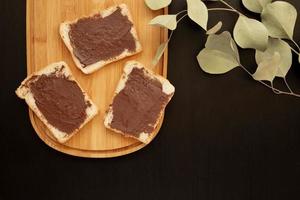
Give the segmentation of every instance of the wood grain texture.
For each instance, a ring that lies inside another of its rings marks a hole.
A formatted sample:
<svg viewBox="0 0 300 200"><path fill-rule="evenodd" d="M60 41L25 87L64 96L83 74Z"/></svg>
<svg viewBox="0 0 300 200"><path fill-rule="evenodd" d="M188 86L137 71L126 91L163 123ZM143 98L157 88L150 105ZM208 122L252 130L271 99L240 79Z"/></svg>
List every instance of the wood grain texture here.
<svg viewBox="0 0 300 200"><path fill-rule="evenodd" d="M157 47L163 42L167 40L167 31L154 27L149 26L148 23L152 18L160 14L167 13L167 9L153 12L145 6L144 1L130 0L47 0L27 0L27 72L30 74L42 68L50 63L63 60L68 63L73 74L79 83L99 108L99 114L76 135L71 140L64 144L60 144L56 142L42 122L38 119L32 111L29 111L30 118L33 126L40 138L49 146L59 151L75 156L100 158L120 156L136 151L144 147L145 145L133 139L127 138L106 129L103 124L104 115L112 99L113 93L121 76L123 67L126 62L133 59L142 63L147 66L151 66L151 61L155 54ZM59 27L60 23L66 20L73 20L82 16L86 16L106 8L121 3L126 3L129 7L143 48L143 52L139 54L106 66L91 75L84 75L75 65L68 50L64 45L59 35ZM158 65L155 72L166 77L167 71L167 52ZM163 119L161 119L160 123L153 137L157 134L161 126Z"/></svg>

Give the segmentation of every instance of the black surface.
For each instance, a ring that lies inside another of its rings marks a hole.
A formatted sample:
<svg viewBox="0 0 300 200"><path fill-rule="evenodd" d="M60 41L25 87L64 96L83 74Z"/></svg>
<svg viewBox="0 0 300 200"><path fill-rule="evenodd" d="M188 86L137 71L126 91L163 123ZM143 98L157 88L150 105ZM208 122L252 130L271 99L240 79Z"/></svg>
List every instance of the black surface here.
<svg viewBox="0 0 300 200"><path fill-rule="evenodd" d="M250 79L243 71L236 69L226 75L216 76L207 75L201 71L195 58L205 41L205 34L194 23L187 19L180 24L170 43L169 66L169 80L176 85L176 95L168 107L164 124L158 137L146 148L128 156L110 159L83 159L62 154L46 146L35 133L29 121L27 105L17 98L14 91L26 75L25 1L13 0L0 0L0 6L1 82L1 86L0 167L0 200L17 199L169 199L234 200L269 200L300 199L300 134L299 129L300 99L275 95L269 90ZM217 12L212 14L210 25L222 18L225 29L232 30L236 16L232 13ZM300 92L300 66L295 63L289 75L290 84ZM253 51L242 51L242 62L250 68L255 66ZM185 8L184 0L174 0L169 12L174 13ZM250 16L254 15L242 8L238 0L231 0L230 3ZM300 21L298 21L294 40L300 42ZM300 2L296 0L291 1L300 12Z"/></svg>

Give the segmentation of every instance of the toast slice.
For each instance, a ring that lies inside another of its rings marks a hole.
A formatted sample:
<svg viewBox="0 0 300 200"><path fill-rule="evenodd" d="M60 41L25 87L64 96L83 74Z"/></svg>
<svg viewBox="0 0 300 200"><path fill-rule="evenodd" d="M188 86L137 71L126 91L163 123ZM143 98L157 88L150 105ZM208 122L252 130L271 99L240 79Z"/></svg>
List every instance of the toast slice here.
<svg viewBox="0 0 300 200"><path fill-rule="evenodd" d="M69 21L63 22L60 26L60 35L71 54L76 65L83 73L88 74L92 73L104 66L110 63L117 61L126 57L134 55L142 51L142 47L139 41L136 30L133 23L132 17L126 4L122 4L115 6L86 17L79 18L73 21Z"/></svg>
<svg viewBox="0 0 300 200"><path fill-rule="evenodd" d="M112 130L125 136L134 138L146 144L152 140L155 130L159 123L159 122L163 115L165 108L174 94L175 90L174 86L169 81L163 77L155 74L151 71L145 68L142 64L135 61L131 61L126 63L123 74L119 82L116 90L114 94L113 100L106 113L104 124L107 128Z"/></svg>
<svg viewBox="0 0 300 200"><path fill-rule="evenodd" d="M69 140L74 135L97 114L97 107L74 79L69 68L66 63L61 62L51 64L43 69L29 76L24 80L16 91L17 96L25 100L28 105L46 126L57 141L63 143Z"/></svg>

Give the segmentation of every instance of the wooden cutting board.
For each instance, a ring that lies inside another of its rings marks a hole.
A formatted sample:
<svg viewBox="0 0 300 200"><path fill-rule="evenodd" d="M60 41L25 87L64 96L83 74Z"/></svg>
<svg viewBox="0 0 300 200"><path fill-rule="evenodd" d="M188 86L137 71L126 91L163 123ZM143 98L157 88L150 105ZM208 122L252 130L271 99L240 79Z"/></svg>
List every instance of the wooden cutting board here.
<svg viewBox="0 0 300 200"><path fill-rule="evenodd" d="M143 0L27 0L27 69L28 75L42 68L51 63L63 60L69 64L73 74L85 91L88 93L99 109L99 114L68 142L64 144L60 144L50 135L48 130L32 111L29 111L30 118L33 126L39 137L49 146L61 152L75 156L97 158L114 157L132 153L144 147L146 145L133 139L126 138L105 128L103 122L105 112L111 102L113 94L121 75L124 63L130 60L136 60L150 67L157 48L163 42L167 40L167 31L148 25L149 21L156 16L162 14L167 14L167 10L152 11L146 7ZM105 8L125 2L130 8L137 31L143 48L143 52L135 56L110 64L90 75L84 75L80 70L76 68L70 54L64 45L59 35L59 27L60 23L66 20L73 20L82 16L86 16ZM157 73L166 77L167 71L167 52L154 71ZM163 119L156 130L153 138L159 132Z"/></svg>

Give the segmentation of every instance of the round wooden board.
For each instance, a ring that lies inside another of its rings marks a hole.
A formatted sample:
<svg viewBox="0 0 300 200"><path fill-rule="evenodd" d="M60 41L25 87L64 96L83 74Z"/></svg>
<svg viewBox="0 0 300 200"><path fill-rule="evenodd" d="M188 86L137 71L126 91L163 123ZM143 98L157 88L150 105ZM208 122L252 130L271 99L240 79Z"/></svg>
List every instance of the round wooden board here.
<svg viewBox="0 0 300 200"><path fill-rule="evenodd" d="M167 9L156 11L152 11L145 6L144 1L140 0L68 0L27 0L27 69L28 75L36 71L41 69L51 63L63 60L68 63L75 78L99 108L99 114L90 122L86 125L73 137L65 144L58 143L51 135L46 127L36 116L32 111L29 111L30 120L39 137L49 146L61 152L75 156L94 158L105 158L125 155L136 151L146 146L146 145L133 139L124 137L105 128L103 122L105 112L111 102L114 92L121 75L125 63L130 60L136 60L149 67L159 45L167 40L168 35L167 31L159 28L148 25L149 21L157 15L169 13ZM90 14L121 3L125 3L129 6L143 49L142 53L106 66L91 75L84 75L74 64L70 54L60 38L58 30L60 23L66 20L73 20L80 17L90 15ZM167 52L154 71L166 78L167 72ZM152 138L153 139L158 133L163 121L163 116Z"/></svg>

